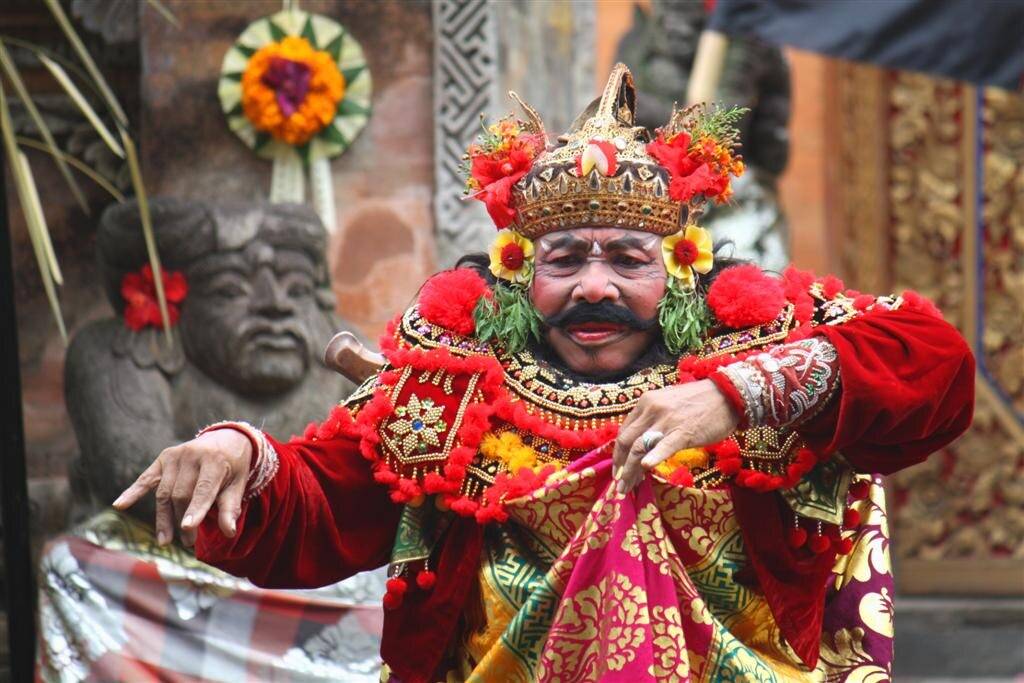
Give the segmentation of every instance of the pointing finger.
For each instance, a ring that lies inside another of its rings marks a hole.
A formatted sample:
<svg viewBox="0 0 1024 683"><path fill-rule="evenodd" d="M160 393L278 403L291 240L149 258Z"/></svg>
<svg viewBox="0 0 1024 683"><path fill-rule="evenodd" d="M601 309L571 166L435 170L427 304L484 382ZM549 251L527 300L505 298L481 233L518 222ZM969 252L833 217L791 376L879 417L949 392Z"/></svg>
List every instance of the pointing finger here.
<svg viewBox="0 0 1024 683"><path fill-rule="evenodd" d="M139 476L128 488L124 490L112 504L116 509L124 510L132 506L147 493L160 483L162 471L161 459L157 459L145 470Z"/></svg>

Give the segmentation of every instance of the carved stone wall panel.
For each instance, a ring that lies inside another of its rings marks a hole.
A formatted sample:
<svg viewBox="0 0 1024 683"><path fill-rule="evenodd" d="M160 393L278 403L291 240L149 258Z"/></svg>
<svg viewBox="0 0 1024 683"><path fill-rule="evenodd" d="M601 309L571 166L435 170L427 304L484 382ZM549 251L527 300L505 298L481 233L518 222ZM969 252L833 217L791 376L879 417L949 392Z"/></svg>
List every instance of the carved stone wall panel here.
<svg viewBox="0 0 1024 683"><path fill-rule="evenodd" d="M506 2L502 0L439 0L433 3L435 66L435 203L439 265L449 266L463 253L486 250L495 230L481 202L463 200L462 155L480 131L480 117L497 118L517 109L506 93L512 89L538 110L553 135L563 132L594 95L594 4L584 0L552 0L544 2Z"/></svg>
<svg viewBox="0 0 1024 683"><path fill-rule="evenodd" d="M840 256L850 285L867 290L912 288L933 299L972 345L979 363L975 420L971 429L953 445L922 464L890 477L893 548L901 592L945 592L1024 594L1024 345L1024 118L1024 98L997 90L978 91L962 84L899 72L879 72L869 67L845 65L839 69L837 97L842 118L839 196L845 249ZM882 166L871 140L884 139L886 154ZM871 200L880 194L888 201L883 213ZM884 247L881 251L870 248L876 238ZM882 97L883 107L874 107L875 97ZM885 189L876 189L880 177Z"/></svg>

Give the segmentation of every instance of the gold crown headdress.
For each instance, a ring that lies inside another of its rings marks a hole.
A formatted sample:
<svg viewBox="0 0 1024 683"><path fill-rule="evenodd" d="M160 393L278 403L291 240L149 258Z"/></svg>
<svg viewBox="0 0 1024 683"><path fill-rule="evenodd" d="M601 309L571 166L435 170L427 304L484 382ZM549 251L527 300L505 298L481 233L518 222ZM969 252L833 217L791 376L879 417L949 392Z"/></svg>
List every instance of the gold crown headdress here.
<svg viewBox="0 0 1024 683"><path fill-rule="evenodd" d="M539 331L539 320L525 293L532 278L533 239L552 232L586 226L626 228L660 235L669 284L659 307L659 321L666 344L673 352L696 345L710 320L703 298L694 295L699 275L709 273L713 263L711 236L695 224L708 201L725 202L731 194L730 177L743 173L736 123L746 110L711 108L701 105L674 111L667 125L653 132L635 124L636 93L631 72L621 62L614 67L603 92L574 122L567 133L551 143L538 113L510 92L526 113L526 121L509 116L487 127L467 154L467 195L483 201L499 232L490 250L490 271L510 286L496 289L494 302L483 302L474 313L481 338L504 337L509 347L523 346L530 330Z"/></svg>
<svg viewBox="0 0 1024 683"><path fill-rule="evenodd" d="M630 228L665 236L677 233L684 224L694 222L708 200L724 201L730 195L729 177L743 172L734 124L743 111L710 109L701 105L674 112L666 126L653 133L635 123L636 92L630 70L621 63L614 67L601 97L592 103L553 146L537 112L510 93L526 112L526 122L509 117L491 126L481 140L468 151L469 177L467 192L484 201L499 230L507 227L530 240L547 233L586 225Z"/></svg>

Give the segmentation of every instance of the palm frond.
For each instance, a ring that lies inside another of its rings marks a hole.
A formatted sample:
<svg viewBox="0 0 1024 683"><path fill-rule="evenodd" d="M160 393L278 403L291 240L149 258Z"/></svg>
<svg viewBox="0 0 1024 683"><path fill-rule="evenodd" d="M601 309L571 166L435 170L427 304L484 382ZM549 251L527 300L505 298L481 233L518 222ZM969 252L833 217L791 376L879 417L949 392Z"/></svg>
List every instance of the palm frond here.
<svg viewBox="0 0 1024 683"><path fill-rule="evenodd" d="M159 0L148 0L149 5L153 7L162 17L176 28L180 29L181 25L176 16Z"/></svg>
<svg viewBox="0 0 1024 683"><path fill-rule="evenodd" d="M28 228L30 239L48 300L62 339L67 344L67 333L56 292L54 277L54 269L48 257L48 252L52 256L52 245L48 249L40 236L47 235L45 242L49 242L48 234L38 195L27 159L18 148L13 131L13 126L5 92L0 82L0 130L6 155L9 159L15 186Z"/></svg>
<svg viewBox="0 0 1024 683"><path fill-rule="evenodd" d="M89 178L113 197L119 203L126 202L126 197L108 180L97 171L81 160L63 151L58 151L59 155L71 166ZM17 135L16 140L20 146L27 147L47 153L52 154L48 146L44 143L34 139Z"/></svg>
<svg viewBox="0 0 1024 683"><path fill-rule="evenodd" d="M122 159L125 155L123 149L86 99L61 66L42 53L37 53L37 57L62 87L113 153Z"/></svg>
<svg viewBox="0 0 1024 683"><path fill-rule="evenodd" d="M163 286L162 269L156 247L147 195L143 182L140 166L134 142L125 130L121 129L122 143L126 152L126 158L129 165L132 182L138 204L145 242L150 265L154 276L154 283L162 320L169 344L172 343L171 328L166 299Z"/></svg>
<svg viewBox="0 0 1024 683"><path fill-rule="evenodd" d="M63 158L58 155L59 150L53 135L31 97L4 44L0 41L0 66L10 82L33 122L39 131L43 139L51 150L51 154L77 202L86 214L90 213L88 204L82 191Z"/></svg>
<svg viewBox="0 0 1024 683"><path fill-rule="evenodd" d="M128 126L128 119L114 95L112 90L100 71L57 0L44 0L46 4L78 56L90 77L94 81L106 103L120 126Z"/></svg>

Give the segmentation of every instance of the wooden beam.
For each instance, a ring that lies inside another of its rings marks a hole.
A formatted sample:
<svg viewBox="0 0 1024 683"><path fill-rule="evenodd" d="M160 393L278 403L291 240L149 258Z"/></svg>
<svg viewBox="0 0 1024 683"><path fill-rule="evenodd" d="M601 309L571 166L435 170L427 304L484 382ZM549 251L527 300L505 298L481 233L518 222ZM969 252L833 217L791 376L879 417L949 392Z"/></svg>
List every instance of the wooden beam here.
<svg viewBox="0 0 1024 683"><path fill-rule="evenodd" d="M35 635L35 591L29 539L29 504L27 488L22 402L16 318L11 238L3 170L6 166L4 155L0 150L0 376L3 380L0 384L0 508L3 530L4 570L11 681L32 681L34 677Z"/></svg>

